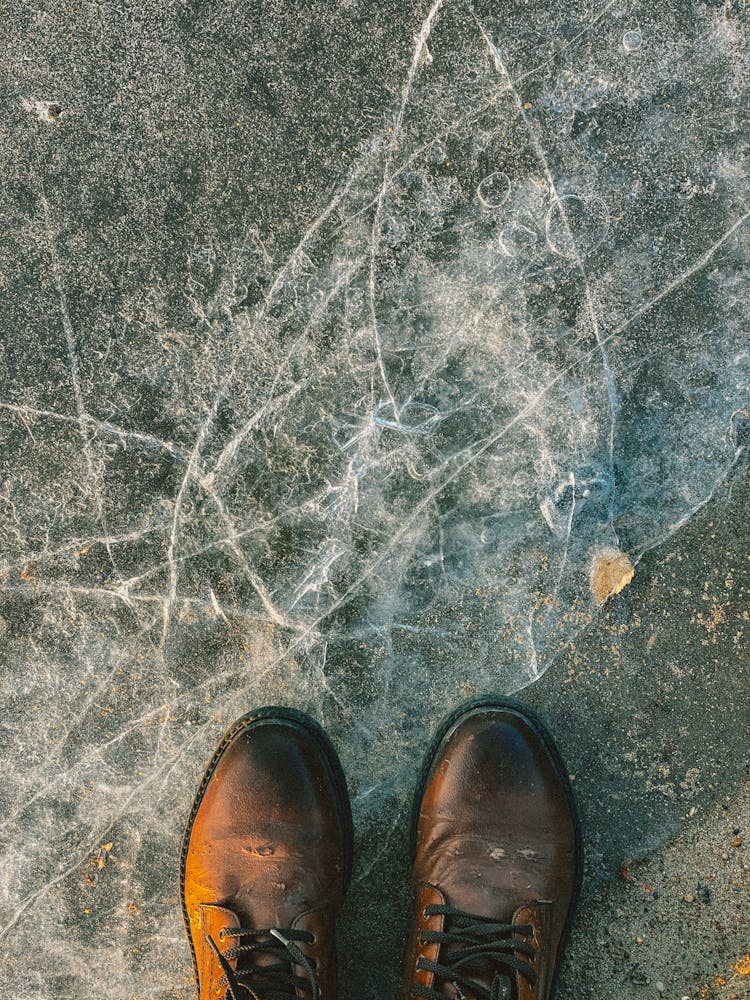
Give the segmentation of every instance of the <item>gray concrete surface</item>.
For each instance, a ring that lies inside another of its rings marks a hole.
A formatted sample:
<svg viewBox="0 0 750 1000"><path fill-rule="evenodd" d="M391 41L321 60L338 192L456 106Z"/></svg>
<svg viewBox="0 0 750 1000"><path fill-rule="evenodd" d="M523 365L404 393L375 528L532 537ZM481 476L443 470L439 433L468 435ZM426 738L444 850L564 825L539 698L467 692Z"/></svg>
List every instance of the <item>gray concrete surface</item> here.
<svg viewBox="0 0 750 1000"><path fill-rule="evenodd" d="M458 3L300 4L52 2L6 5L0 30L0 219L0 533L1 783L0 998L187 998L194 994L177 898L177 850L195 786L221 730L254 705L285 702L309 711L329 728L350 779L358 844L354 880L341 930L342 996L383 997L397 990L407 899L406 819L419 758L441 716L465 696L493 690L526 699L549 720L575 780L587 841L586 887L558 998L747 998L750 551L748 263L748 104L750 12L745 2ZM615 553L633 564L634 579L601 606L591 594L590 571Z"/></svg>

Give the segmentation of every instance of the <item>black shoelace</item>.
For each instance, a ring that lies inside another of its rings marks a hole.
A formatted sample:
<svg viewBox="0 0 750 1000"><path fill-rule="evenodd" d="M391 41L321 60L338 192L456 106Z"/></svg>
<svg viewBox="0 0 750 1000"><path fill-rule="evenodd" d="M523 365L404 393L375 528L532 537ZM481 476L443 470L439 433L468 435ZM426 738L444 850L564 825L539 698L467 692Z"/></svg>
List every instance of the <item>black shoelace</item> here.
<svg viewBox="0 0 750 1000"><path fill-rule="evenodd" d="M518 952L534 960L534 946L518 937L531 937L533 930L531 925L503 924L489 918L473 915L451 907L442 905L430 905L425 908L425 917L442 915L446 918L444 931L424 931L421 935L421 943L436 943L440 945L438 961L430 961L421 957L417 965L418 970L433 972L435 982L433 988L418 984L412 985L412 994L430 1000L445 1000L444 995L435 988L440 982L452 984L459 1000L465 1000L464 990L468 990L478 1000L511 1000L511 976L521 972L533 987L536 981L536 974L531 964L517 957ZM489 989L476 982L472 975L488 967L495 972Z"/></svg>
<svg viewBox="0 0 750 1000"><path fill-rule="evenodd" d="M231 1000L299 1000L297 989L304 989L311 993L313 1000L319 1000L319 990L316 978L316 963L305 955L295 942L314 943L314 935L310 932L298 930L273 928L268 930L230 927L221 929L220 936L247 940L222 952L210 935L206 938L216 955L223 972L217 984L218 989L225 989L224 998ZM272 964L258 965L253 963L252 958L262 953L266 957L270 956L280 960ZM297 976L292 969L294 964L302 967L307 973L306 977ZM238 959L236 970L232 969L230 960Z"/></svg>

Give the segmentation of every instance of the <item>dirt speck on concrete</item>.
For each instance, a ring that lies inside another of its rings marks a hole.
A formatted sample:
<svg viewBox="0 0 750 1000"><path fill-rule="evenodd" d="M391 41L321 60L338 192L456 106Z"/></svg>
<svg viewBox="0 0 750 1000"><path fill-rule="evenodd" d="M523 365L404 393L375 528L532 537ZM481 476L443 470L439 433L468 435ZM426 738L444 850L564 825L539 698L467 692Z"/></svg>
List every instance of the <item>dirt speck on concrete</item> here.
<svg viewBox="0 0 750 1000"><path fill-rule="evenodd" d="M676 1000L747 1000L750 996L750 956L748 952L748 902L750 898L750 854L741 835L750 828L750 777L745 777L733 797L714 802L707 810L698 809L675 838L643 860L624 865L620 880L597 884L589 882L584 904L576 921L561 980L558 1000L599 1000L604 996L616 996L620 1000L644 1000L661 996Z"/></svg>

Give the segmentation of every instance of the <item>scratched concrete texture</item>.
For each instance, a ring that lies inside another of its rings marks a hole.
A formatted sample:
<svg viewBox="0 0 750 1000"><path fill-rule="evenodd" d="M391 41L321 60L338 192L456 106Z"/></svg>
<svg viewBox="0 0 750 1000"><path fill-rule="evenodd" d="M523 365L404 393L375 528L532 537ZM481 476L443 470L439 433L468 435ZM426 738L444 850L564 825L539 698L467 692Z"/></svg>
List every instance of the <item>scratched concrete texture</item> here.
<svg viewBox="0 0 750 1000"><path fill-rule="evenodd" d="M325 724L341 754L352 796L358 854L340 936L341 996L376 999L397 992L408 899L407 817L419 759L440 717L466 696L493 691L526 699L550 722L575 782L587 843L586 887L562 976L558 1000L747 998L750 519L749 152L750 8L743 0L427 2L56 1L7 3L0 24L0 442L0 857L1 1000L187 998L196 996L177 896L178 847L195 788L216 740L235 717L260 704L293 704Z"/></svg>

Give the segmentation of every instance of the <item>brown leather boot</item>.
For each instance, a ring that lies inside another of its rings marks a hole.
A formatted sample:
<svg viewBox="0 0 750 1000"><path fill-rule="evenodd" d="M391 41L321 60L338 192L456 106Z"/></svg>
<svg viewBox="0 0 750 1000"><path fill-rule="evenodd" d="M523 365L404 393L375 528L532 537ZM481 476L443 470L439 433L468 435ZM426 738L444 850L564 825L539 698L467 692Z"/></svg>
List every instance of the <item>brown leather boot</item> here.
<svg viewBox="0 0 750 1000"><path fill-rule="evenodd" d="M181 859L181 900L201 1000L256 1000L309 997L334 1000L336 984L335 923L352 871L352 820L345 780L336 753L322 729L309 717L288 708L264 708L245 715L223 737L204 775L185 831Z"/></svg>
<svg viewBox="0 0 750 1000"><path fill-rule="evenodd" d="M415 801L412 828L414 859L414 917L408 940L402 998L477 1000L549 1000L554 995L558 968L575 907L582 876L582 846L568 774L549 734L531 711L505 699L479 699L464 704L442 723L425 762Z"/></svg>

